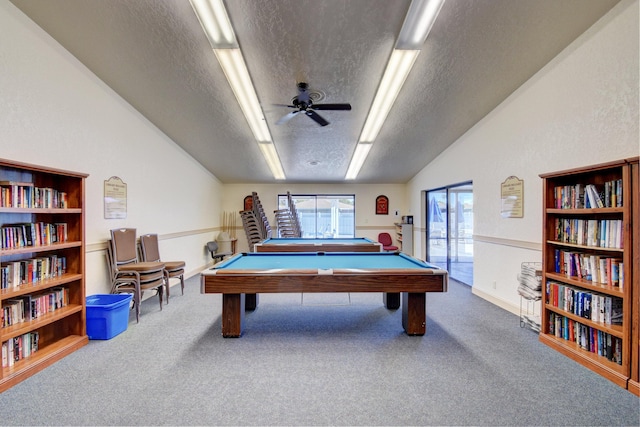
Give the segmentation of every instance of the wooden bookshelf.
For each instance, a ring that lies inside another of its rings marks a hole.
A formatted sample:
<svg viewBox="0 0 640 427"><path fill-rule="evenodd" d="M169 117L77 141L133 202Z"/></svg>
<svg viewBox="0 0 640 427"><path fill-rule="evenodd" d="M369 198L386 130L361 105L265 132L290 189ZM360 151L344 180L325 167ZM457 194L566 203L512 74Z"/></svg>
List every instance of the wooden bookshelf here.
<svg viewBox="0 0 640 427"><path fill-rule="evenodd" d="M640 202L638 199L638 192L640 188L640 175L638 162L630 163L632 185L634 186L635 196L631 198L631 211L633 214L631 221L632 225L632 248L634 248L632 258L632 278L633 276L632 293L633 300L632 307L632 324L631 331L632 335L631 348L631 377L628 383L628 390L640 397L640 284L640 221Z"/></svg>
<svg viewBox="0 0 640 427"><path fill-rule="evenodd" d="M85 222L84 215L86 174L61 170L3 159L0 159L0 188L4 188L3 197L0 201L0 229L4 230L0 236L0 261L5 273L11 272L11 283L4 282L5 288L0 289L0 301L3 307L2 316L6 314L4 308L19 300L46 302L39 306L41 311L22 321L16 320L13 312L10 326L4 317L0 323L0 340L6 352L6 367L4 361L0 373L0 393L31 376L88 343L86 330L85 275ZM20 340L25 347L37 343L26 355L10 364L8 342ZM21 263L25 265L31 264L37 271L23 282L15 283L14 270ZM20 193L20 202L16 206L13 194ZM30 344L23 343L28 339Z"/></svg>
<svg viewBox="0 0 640 427"><path fill-rule="evenodd" d="M619 385L638 394L638 276L638 157L613 162L540 175L543 180L543 295L540 340L551 347ZM603 204L599 206L585 191L586 185L594 185ZM618 321L611 321L608 317L612 312ZM621 276L625 277L622 286L617 279ZM609 304L613 305L616 309L610 309Z"/></svg>

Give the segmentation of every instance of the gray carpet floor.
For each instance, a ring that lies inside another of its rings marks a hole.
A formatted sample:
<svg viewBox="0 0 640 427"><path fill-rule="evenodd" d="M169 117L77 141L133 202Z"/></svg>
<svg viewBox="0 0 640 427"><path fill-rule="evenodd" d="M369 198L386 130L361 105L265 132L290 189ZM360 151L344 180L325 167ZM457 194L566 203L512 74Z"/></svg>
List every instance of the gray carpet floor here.
<svg viewBox="0 0 640 427"><path fill-rule="evenodd" d="M261 294L259 309L246 315L245 334L236 340L221 337L221 296L199 294L199 276L188 279L184 296L174 285L170 303L160 312L156 297L143 302L140 324L131 312L127 331L107 341L95 341L0 395L0 425L371 425L618 425L640 425L640 399L542 344L533 331L519 327L519 318L471 294L470 287L451 281L449 293L427 295L427 333L421 337L410 337L403 333L400 310L388 311L382 305L382 294Z"/></svg>

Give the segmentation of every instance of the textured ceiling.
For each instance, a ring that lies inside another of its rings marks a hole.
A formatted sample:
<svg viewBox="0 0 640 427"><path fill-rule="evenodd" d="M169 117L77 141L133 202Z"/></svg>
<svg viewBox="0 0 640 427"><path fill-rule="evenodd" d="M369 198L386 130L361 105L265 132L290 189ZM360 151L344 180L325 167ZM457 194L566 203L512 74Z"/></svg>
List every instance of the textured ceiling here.
<svg viewBox="0 0 640 427"><path fill-rule="evenodd" d="M411 1L407 0L227 0L225 4L258 96L289 182L342 182L369 108ZM10 0L99 77L224 183L274 181L188 0ZM355 183L405 183L615 5L620 0L447 0ZM311 89L323 94L325 103L352 103L352 111L319 111L331 124L323 128L301 114L281 126L275 123L291 110L275 104L289 104L299 81L309 82Z"/></svg>

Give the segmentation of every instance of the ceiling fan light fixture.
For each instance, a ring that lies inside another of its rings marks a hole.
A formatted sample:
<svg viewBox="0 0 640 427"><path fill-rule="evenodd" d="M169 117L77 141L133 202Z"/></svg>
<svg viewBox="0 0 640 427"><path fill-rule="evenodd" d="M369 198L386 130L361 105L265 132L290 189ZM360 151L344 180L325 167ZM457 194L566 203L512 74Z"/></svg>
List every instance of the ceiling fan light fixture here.
<svg viewBox="0 0 640 427"><path fill-rule="evenodd" d="M367 157L369 152L372 147L372 143L368 142L361 142L356 145L356 148L354 154L352 158L345 177L345 180L352 180L356 178L364 162Z"/></svg>
<svg viewBox="0 0 640 427"><path fill-rule="evenodd" d="M285 176L278 154L273 143L269 142L258 142L258 145L273 175L276 180L284 180Z"/></svg>
<svg viewBox="0 0 640 427"><path fill-rule="evenodd" d="M421 49L444 3L444 0L412 0L410 7L408 11L402 28L397 41L396 49Z"/></svg>
<svg viewBox="0 0 640 427"><path fill-rule="evenodd" d="M237 48L238 46L233 29L227 14L222 0L189 0L213 49L222 48Z"/></svg>

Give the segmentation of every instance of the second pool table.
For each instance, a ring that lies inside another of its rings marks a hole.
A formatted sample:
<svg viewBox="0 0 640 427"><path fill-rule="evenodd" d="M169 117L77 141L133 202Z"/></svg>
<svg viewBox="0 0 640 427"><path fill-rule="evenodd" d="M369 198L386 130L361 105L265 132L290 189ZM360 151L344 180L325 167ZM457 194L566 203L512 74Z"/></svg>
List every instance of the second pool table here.
<svg viewBox="0 0 640 427"><path fill-rule="evenodd" d="M367 238L270 238L254 245L254 252L382 252L382 245L379 243Z"/></svg>

